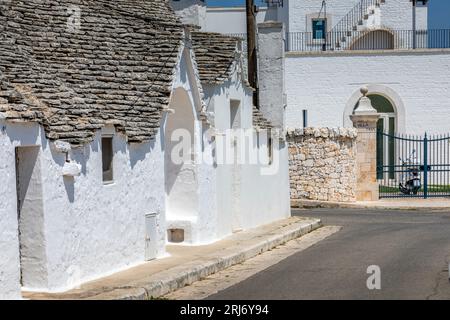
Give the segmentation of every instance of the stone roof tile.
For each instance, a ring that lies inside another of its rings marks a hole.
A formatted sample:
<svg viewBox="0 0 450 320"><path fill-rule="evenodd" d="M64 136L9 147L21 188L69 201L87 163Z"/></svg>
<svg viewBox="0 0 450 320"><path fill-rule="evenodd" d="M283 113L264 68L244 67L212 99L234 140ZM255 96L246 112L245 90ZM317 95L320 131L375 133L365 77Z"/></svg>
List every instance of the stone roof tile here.
<svg viewBox="0 0 450 320"><path fill-rule="evenodd" d="M233 64L238 60L238 53L237 53L239 38L216 33L207 32L193 31L191 35L192 37L192 43L194 50L201 81L208 84L221 84L230 78L234 69ZM273 127L272 125L255 106L253 108L253 125L258 128L263 129L269 129ZM248 81L244 80L244 85L249 86Z"/></svg>
<svg viewBox="0 0 450 320"><path fill-rule="evenodd" d="M0 116L10 121L35 121L43 125L48 139L61 139L77 145L92 141L95 131L107 124L115 125L117 130L125 134L129 142L140 142L153 138L159 128L162 110L168 106L174 74L183 35L182 26L176 17L167 0L61 0L43 1L39 0L0 2ZM76 25L78 8L80 25Z"/></svg>
<svg viewBox="0 0 450 320"><path fill-rule="evenodd" d="M273 126L270 121L265 118L260 110L258 110L254 105L253 110L253 126L260 129L269 129L273 128Z"/></svg>
<svg viewBox="0 0 450 320"><path fill-rule="evenodd" d="M231 77L233 64L236 60L237 56L237 45L240 40L239 38L224 35L218 33L194 31L191 35L192 37L192 41L201 81L210 84L221 84Z"/></svg>

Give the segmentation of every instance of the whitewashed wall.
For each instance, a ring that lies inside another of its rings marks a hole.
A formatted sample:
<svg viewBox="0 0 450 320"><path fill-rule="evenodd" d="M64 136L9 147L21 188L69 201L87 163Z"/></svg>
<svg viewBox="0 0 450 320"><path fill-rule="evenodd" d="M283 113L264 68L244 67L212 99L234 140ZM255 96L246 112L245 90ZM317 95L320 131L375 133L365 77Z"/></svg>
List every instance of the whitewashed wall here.
<svg viewBox="0 0 450 320"><path fill-rule="evenodd" d="M115 156L114 161L114 183L110 185L103 185L100 145L100 133L98 133L95 142L74 153L73 158L83 165L83 175L71 182L56 173L64 158L59 155L54 155L43 164L45 181L45 185L52 189L45 189L45 205L47 213L49 274L56 275L49 280L49 288L56 291L70 277L65 271L72 266L80 266L83 281L142 263L145 258L145 214L157 212L158 233L158 257L165 255L165 228L164 195L163 152L161 148L161 136L157 136L154 141L136 145L128 145L122 137L116 134L114 141Z"/></svg>
<svg viewBox="0 0 450 320"><path fill-rule="evenodd" d="M196 192L192 195L198 199L195 209L195 214L188 214L181 217L179 214L167 211L167 229L183 229L185 232L185 244L205 244L213 242L220 238L217 234L217 225L218 213L216 195L221 192L217 188L214 168L212 164L205 164L200 161L193 166L193 175L183 177L178 175L177 179L185 179L185 184L195 184ZM188 125L193 127L193 131L191 134L192 144L194 147L193 152L196 159L202 159L203 145L202 139L203 131L203 123L199 117L202 106L203 95L200 82L191 58L192 52L185 49L181 53L181 62L177 72L175 81L173 87L174 92L181 90L186 93L187 97L183 105L177 107L184 108L183 112L189 112L189 116L184 120L193 122ZM171 161L170 157L166 157L166 161ZM176 113L168 117L176 117Z"/></svg>
<svg viewBox="0 0 450 320"><path fill-rule="evenodd" d="M317 15L321 9L322 0L285 0L284 7L277 8L275 7L268 8L260 7L257 16L257 23L272 20L283 22L287 31L292 32L298 32L311 31L311 27L307 20L307 15ZM212 8L207 8L206 31L226 33L246 33L246 14L245 7L223 8ZM355 0L342 0L338 1L330 1L327 7L328 15L330 21L330 27L334 25L341 18L356 4Z"/></svg>
<svg viewBox="0 0 450 320"><path fill-rule="evenodd" d="M265 117L277 128L285 128L285 116L284 107L286 103L285 90L285 61L284 38L284 29L282 23L274 22L267 22L258 25L258 39L257 44L259 52L258 59L258 82L259 90L260 110Z"/></svg>
<svg viewBox="0 0 450 320"><path fill-rule="evenodd" d="M261 168L265 166L249 165L241 166L241 198L240 207L242 220L241 225L243 229L251 228L285 218L290 216L289 182L288 155L288 151L287 144L283 142L274 153L278 153L278 161L274 161L272 165L265 168L272 171L274 174L267 175L262 173ZM262 148L268 148L263 145Z"/></svg>
<svg viewBox="0 0 450 320"><path fill-rule="evenodd" d="M285 23L286 32L311 32L312 27L310 21L311 17L317 17L321 9L322 0L284 0L284 7L276 8L261 8L257 15L257 24L269 20L274 20ZM388 28L400 30L412 30L412 8L410 0L386 0L386 2L380 6L380 10L367 21L371 25L382 26ZM244 7L237 8L207 8L205 30L209 31L225 33L246 33L246 16ZM329 28L331 28L339 22L360 0L340 0L338 1L327 1L327 16L329 20ZM417 29L427 29L428 12L427 7L423 7L417 6Z"/></svg>
<svg viewBox="0 0 450 320"><path fill-rule="evenodd" d="M230 128L230 119L231 115L230 108L230 100L232 99L241 101L238 117L242 120L242 125L247 127L251 126L251 113L248 112L252 107L252 99L248 92L243 88L241 83L236 74L232 78L219 86L212 86L204 85L205 95L205 101L208 112L215 114L211 120L213 126L218 132L223 133ZM239 186L235 184L236 166L228 163L218 163L216 170L216 187L219 192L217 194L217 206L218 210L217 223L217 233L218 237L222 237L230 235L233 231L235 225L236 215L240 213L238 196L236 189Z"/></svg>
<svg viewBox="0 0 450 320"><path fill-rule="evenodd" d="M386 0L385 4L381 5L381 25L388 28L400 30L412 30L412 5L410 0ZM423 7L418 5L416 8L416 23L417 29L427 29L428 23L428 6Z"/></svg>
<svg viewBox="0 0 450 320"><path fill-rule="evenodd" d="M289 32L311 32L310 17L308 19L308 14L317 18L321 8L322 0L289 0ZM333 26L354 7L358 0L341 0L337 1L327 1L327 14L329 21L329 29ZM324 12L322 10L322 17L324 16Z"/></svg>
<svg viewBox="0 0 450 320"><path fill-rule="evenodd" d="M2 178L0 185L0 194L2 197L0 204L0 299L17 299L21 297L20 290L19 247L16 190L15 160L14 149L11 145L12 141L6 135L9 129L5 122L0 120L0 174Z"/></svg>
<svg viewBox="0 0 450 320"><path fill-rule="evenodd" d="M46 285L24 288L28 290L57 292L67 290L78 284L122 270L141 263L145 260L145 214L157 213L157 257L164 257L167 238L167 230L176 220L166 219L165 160L165 117L158 134L150 143L128 144L124 136L114 131L112 126L97 132L93 142L70 152L71 159L81 165L81 175L74 178L62 177L62 171L65 161L65 155L56 151L45 137L44 129L36 124L16 124L0 122L0 175L4 178L0 188L2 199L0 210L0 247L2 256L0 262L0 298L20 298L20 274L15 165L15 146L39 146L43 193L44 215L43 233L47 264ZM245 229L290 216L287 149L284 145L279 152L279 169L272 175L261 175L259 165L219 167L202 163L198 167L198 214L192 226L195 234L191 241L195 244L208 243L224 237L236 229ZM216 111L217 127L229 128L230 99L241 100L241 111L242 128L252 127L252 101L250 89L243 88L236 72L233 78L220 87L215 87L205 99L206 104L212 103L211 111ZM203 92L198 90L198 76L186 50L180 50L180 60L173 88L185 90L189 97L190 104L198 113L202 107ZM114 133L114 183L105 185L102 180L102 165L101 140L102 133ZM207 152L200 139L202 132L201 123L197 117L194 122L196 153Z"/></svg>
<svg viewBox="0 0 450 320"><path fill-rule="evenodd" d="M206 24L205 31L212 32L216 32L228 34L239 33L247 33L246 22L246 11L245 7L217 8L208 7L206 14ZM257 16L257 23L259 23L270 20L277 20L277 13L275 9L271 9L260 7Z"/></svg>
<svg viewBox="0 0 450 320"><path fill-rule="evenodd" d="M5 246L0 263L0 294L6 297L20 297L19 275L20 271L19 255L15 166L15 146L41 146L40 159L43 192L45 249L47 256L47 284L24 288L28 290L47 291L64 291L80 283L104 276L141 263L145 261L145 214L157 213L157 257L165 256L166 229L164 141L165 115L158 134L152 141L139 144L128 144L124 136L115 132L114 127L107 127L97 133L93 142L71 151L71 158L82 166L80 177L70 178L62 177L62 170L65 160L65 154L57 153L46 138L42 128L35 124L20 124L2 123L0 127L5 129L0 132L0 174L7 179L0 185L2 198L0 215L2 232L0 246ZM114 159L113 163L114 183L104 185L102 179L101 139L102 133L114 133ZM186 70L191 67L186 59L181 59L176 71L177 75L174 87L182 87L189 82ZM191 99L199 102L198 92L190 92Z"/></svg>
<svg viewBox="0 0 450 320"><path fill-rule="evenodd" d="M381 26L394 29L405 30L412 30L412 6L410 0L386 0L386 2L380 6ZM319 13L321 8L322 0L289 0L289 31L294 32L311 32L311 27L307 16L313 14ZM338 23L360 0L340 0L338 1L327 1L327 17L329 13L329 26L331 27ZM417 29L427 29L427 7L421 7L417 6Z"/></svg>
<svg viewBox="0 0 450 320"><path fill-rule="evenodd" d="M29 124L6 124L6 134L0 136L2 150L1 155L1 175L9 178L2 186L8 196L2 198L3 210L1 217L8 216L8 238L15 239L12 233L17 233L16 191L14 151L15 146L41 145L40 160L41 164L45 225L44 223L45 245L47 256L47 286L39 288L35 287L25 289L48 291L63 291L75 285L143 262L145 258L145 214L154 212L158 214L158 256L165 255L164 181L163 166L163 156L159 134L154 141L137 145L128 145L122 135L116 134L114 138L114 184L104 185L102 179L101 132L97 133L93 142L71 152L72 159L83 166L80 177L68 178L61 175L66 155L54 151L40 126ZM10 250L1 251L9 255L8 267L18 272L17 253ZM19 284L17 275L12 277L15 288Z"/></svg>
<svg viewBox="0 0 450 320"><path fill-rule="evenodd" d="M216 196L217 206L218 210L216 219L217 223L216 229L218 238L230 235L232 232L233 202L233 166L229 164L218 164L215 171L216 177L216 184L215 188L219 191ZM229 81L225 84L220 86L204 86L205 96L205 102L207 106L207 112L213 114L213 117L210 116L211 125L220 132L230 128L230 95L229 88L230 84ZM241 100L244 105L247 101L238 86L234 88L233 97L235 99Z"/></svg>
<svg viewBox="0 0 450 320"><path fill-rule="evenodd" d="M344 53L309 55L289 53L286 59L286 82L288 103L287 116L288 127L297 128L302 127L302 109L308 109L308 126L319 127L337 127L345 125L344 120L344 110L351 99L358 96L360 86L369 84L381 86L393 91L391 95L399 98L398 107L404 106L404 118L398 120L404 123L404 131L413 134L422 134L426 131L430 133L448 133L450 129L449 117L450 103L450 91L443 89L450 87L450 51L409 51L405 52Z"/></svg>
<svg viewBox="0 0 450 320"><path fill-rule="evenodd" d="M217 169L218 233L219 237L227 235L234 231L252 228L291 216L290 215L288 165L288 153L286 145L282 145L275 156L278 161L272 165L273 174L265 175L261 169L267 167L260 164L247 164L235 165L231 164L219 165ZM214 111L214 125L220 131L230 129L230 100L241 100L240 110L241 128L245 129L252 128L252 118L253 108L251 91L243 86L236 72L232 78L219 87L205 87L205 100L210 111ZM267 154L267 146L261 142L261 147ZM253 140L256 144L256 135Z"/></svg>

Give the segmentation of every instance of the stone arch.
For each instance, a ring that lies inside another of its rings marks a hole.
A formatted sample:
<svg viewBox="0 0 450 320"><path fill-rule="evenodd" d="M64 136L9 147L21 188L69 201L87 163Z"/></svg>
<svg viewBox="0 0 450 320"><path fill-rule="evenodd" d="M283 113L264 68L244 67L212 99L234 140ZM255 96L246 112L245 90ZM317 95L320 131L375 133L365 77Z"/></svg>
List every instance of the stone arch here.
<svg viewBox="0 0 450 320"><path fill-rule="evenodd" d="M195 159L197 152L196 141L197 113L188 92L182 88L178 88L173 91L169 107L175 113L169 113L166 121L164 138L165 148L165 184L167 212L167 220L195 220L198 216L199 205L198 192L198 173ZM183 146L188 146L188 150L180 147ZM180 157L174 158L173 153Z"/></svg>
<svg viewBox="0 0 450 320"><path fill-rule="evenodd" d="M394 49L395 40L394 34L390 30L386 29L378 29L376 30L372 30L365 32L361 35L353 40L349 47L350 50L390 50Z"/></svg>
<svg viewBox="0 0 450 320"><path fill-rule="evenodd" d="M396 125L397 131L401 133L406 131L406 113L404 105L402 100L400 96L392 89L386 86L378 84L369 84L366 86L368 89L368 95L378 95L382 96L390 101L395 111L396 115ZM359 89L354 92L348 101L345 108L344 113L344 117L343 121L344 127L353 127L353 124L350 118L356 105L361 97L362 96Z"/></svg>

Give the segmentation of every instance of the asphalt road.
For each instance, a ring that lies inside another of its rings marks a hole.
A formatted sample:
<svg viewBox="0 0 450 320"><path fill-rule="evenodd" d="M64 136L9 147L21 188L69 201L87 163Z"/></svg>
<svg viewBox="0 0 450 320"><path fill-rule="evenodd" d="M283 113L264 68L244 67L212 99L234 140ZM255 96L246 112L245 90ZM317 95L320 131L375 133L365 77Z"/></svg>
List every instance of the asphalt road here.
<svg viewBox="0 0 450 320"><path fill-rule="evenodd" d="M450 258L450 213L436 212L335 209L296 210L293 214L321 218L325 225L343 226L342 230L326 239L303 251L295 254L275 265L229 288L209 297L209 299L343 299L450 299L450 283L448 279L448 262ZM367 274L367 268L372 265L380 266L381 273L381 290L368 290L366 283L371 274Z"/></svg>

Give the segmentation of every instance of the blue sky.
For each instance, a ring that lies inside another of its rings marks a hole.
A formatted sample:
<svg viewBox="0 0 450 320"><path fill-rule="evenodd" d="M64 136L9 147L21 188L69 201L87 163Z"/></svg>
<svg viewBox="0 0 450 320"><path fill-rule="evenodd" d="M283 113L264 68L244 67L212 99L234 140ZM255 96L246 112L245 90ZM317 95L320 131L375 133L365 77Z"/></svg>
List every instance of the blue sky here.
<svg viewBox="0 0 450 320"><path fill-rule="evenodd" d="M429 29L443 29L447 28L450 29L450 0L430 0L429 7ZM207 0L207 4L211 6L234 6L243 5L245 2L245 0ZM255 0L255 3L261 3L261 0Z"/></svg>
<svg viewBox="0 0 450 320"><path fill-rule="evenodd" d="M445 28L450 29L450 0L431 0L429 6L429 28L434 29Z"/></svg>

